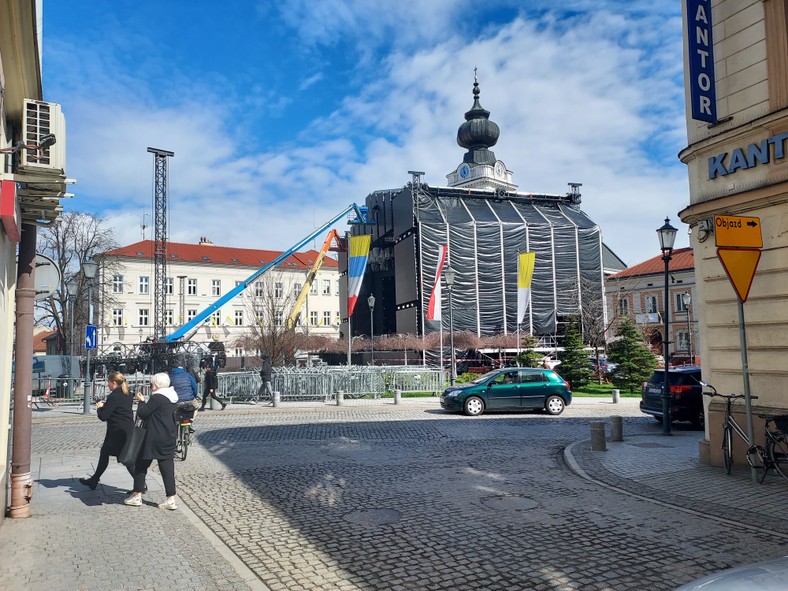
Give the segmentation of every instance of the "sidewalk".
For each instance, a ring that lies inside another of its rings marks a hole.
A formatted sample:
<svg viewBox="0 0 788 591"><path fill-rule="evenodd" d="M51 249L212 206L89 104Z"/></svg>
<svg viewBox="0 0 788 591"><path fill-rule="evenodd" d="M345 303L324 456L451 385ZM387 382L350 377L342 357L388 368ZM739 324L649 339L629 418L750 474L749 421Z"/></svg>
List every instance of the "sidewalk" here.
<svg viewBox="0 0 788 591"><path fill-rule="evenodd" d="M788 483L774 472L770 472L763 484L752 483L748 465L735 466L730 476L726 475L723 468L701 464L698 458L698 444L703 436L703 432L674 430L672 435L627 435L625 426L623 442L607 442L607 451L591 451L590 440L577 442L568 446L564 452L564 458L572 470L580 476L603 486L676 510L712 518L744 528L768 533L788 543L788 513L785 508L788 497Z"/></svg>

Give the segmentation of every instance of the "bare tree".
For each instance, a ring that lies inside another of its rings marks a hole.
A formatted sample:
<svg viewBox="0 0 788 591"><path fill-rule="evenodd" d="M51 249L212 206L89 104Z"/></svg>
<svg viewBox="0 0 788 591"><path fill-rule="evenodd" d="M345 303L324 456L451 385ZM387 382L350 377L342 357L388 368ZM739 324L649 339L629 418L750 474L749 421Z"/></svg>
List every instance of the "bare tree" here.
<svg viewBox="0 0 788 591"><path fill-rule="evenodd" d="M289 365L295 363L295 351L306 349L309 338L307 334L286 327L286 319L292 308L297 296L291 283L282 272L270 271L259 278L255 284L249 288L249 292L246 297L246 304L251 314L253 322L247 335L241 339L246 348L255 349L261 354L266 352L274 365Z"/></svg>
<svg viewBox="0 0 788 591"><path fill-rule="evenodd" d="M95 214L80 212L68 212L63 214L53 223L45 227L39 232L37 250L52 259L60 271L61 283L50 297L36 302L36 322L55 328L61 338L59 350L73 353L80 351L84 344L81 339L74 339L71 333L72 321L72 310L66 285L71 279L77 284L77 291L73 304L73 325L75 334L88 322L88 293L87 280L81 272L81 263L90 257L117 247L112 231L104 225L104 220ZM114 300L111 295L109 282L93 280L93 303L99 314L95 321L100 317L102 306L111 305ZM104 261L102 271L103 276L110 276L114 269L107 267L108 263ZM72 351L70 346L72 342L79 345Z"/></svg>

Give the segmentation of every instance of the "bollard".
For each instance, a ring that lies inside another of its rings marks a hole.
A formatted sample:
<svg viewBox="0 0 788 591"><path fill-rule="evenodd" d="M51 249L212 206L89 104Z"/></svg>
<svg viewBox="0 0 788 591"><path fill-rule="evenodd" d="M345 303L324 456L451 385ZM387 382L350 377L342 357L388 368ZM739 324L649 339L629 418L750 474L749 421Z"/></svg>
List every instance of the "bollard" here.
<svg viewBox="0 0 788 591"><path fill-rule="evenodd" d="M601 421L595 421L590 423L591 433L591 451L606 451L605 428L605 423Z"/></svg>
<svg viewBox="0 0 788 591"><path fill-rule="evenodd" d="M336 395L336 405L338 406L342 406L344 401L344 391L340 390L339 390Z"/></svg>
<svg viewBox="0 0 788 591"><path fill-rule="evenodd" d="M618 442L623 441L623 420L621 416L613 416L610 418L611 426L611 441Z"/></svg>
<svg viewBox="0 0 788 591"><path fill-rule="evenodd" d="M401 400L401 395L402 391L400 390L395 390L394 395L394 404L400 404Z"/></svg>
<svg viewBox="0 0 788 591"><path fill-rule="evenodd" d="M620 390L618 389L612 389L611 394L612 392L612 402L615 403L619 403L620 394Z"/></svg>
<svg viewBox="0 0 788 591"><path fill-rule="evenodd" d="M273 407L278 407L280 403L280 392L278 391L274 391L273 394L272 399L272 403Z"/></svg>

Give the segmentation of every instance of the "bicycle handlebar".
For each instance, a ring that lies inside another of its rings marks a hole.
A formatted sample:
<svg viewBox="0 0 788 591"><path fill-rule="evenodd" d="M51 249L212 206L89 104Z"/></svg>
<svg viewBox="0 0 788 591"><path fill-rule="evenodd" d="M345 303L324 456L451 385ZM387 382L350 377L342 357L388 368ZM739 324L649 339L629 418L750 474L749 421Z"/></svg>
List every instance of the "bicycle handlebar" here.
<svg viewBox="0 0 788 591"><path fill-rule="evenodd" d="M746 398L744 394L729 395L717 393L716 390L713 392L703 392L703 396L716 397L721 397L732 400ZM758 396L750 396L750 399L753 400L758 399Z"/></svg>

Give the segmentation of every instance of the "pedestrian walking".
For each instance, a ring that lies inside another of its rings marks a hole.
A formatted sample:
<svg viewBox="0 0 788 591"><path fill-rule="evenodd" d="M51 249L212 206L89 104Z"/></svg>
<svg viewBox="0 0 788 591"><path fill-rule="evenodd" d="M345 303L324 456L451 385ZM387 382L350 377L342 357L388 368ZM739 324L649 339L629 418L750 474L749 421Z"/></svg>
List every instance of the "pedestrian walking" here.
<svg viewBox="0 0 788 591"><path fill-rule="evenodd" d="M138 401L137 418L143 420L146 431L145 439L134 467L134 490L124 501L124 505L137 506L142 505L142 495L146 490L146 481L147 471L153 460L157 460L159 469L165 487L166 501L158 505L160 509L177 510L174 460L177 434L175 418L176 405L178 398L175 389L170 386L170 379L167 373L157 373L151 377L152 394L146 403L143 394L138 392L134 397Z"/></svg>
<svg viewBox="0 0 788 591"><path fill-rule="evenodd" d="M270 355L267 353L263 353L262 358L262 365L260 370L260 374L262 383L258 395L261 400L266 393L273 400L272 381L272 365Z"/></svg>
<svg viewBox="0 0 788 591"><path fill-rule="evenodd" d="M221 404L221 410L225 410L226 404L217 396L216 391L218 388L218 379L215 368L211 365L207 365L203 380L203 394L201 406L198 411L204 411L209 398L212 398Z"/></svg>
<svg viewBox="0 0 788 591"><path fill-rule="evenodd" d="M118 456L124 447L127 438L133 427L133 414L132 410L133 398L129 392L125 377L119 371L109 373L107 380L107 385L111 392L105 400L96 402L97 415L100 420L107 423L105 438L101 447L99 458L94 474L87 478L80 478L79 482L94 491L109 464L110 456ZM127 467L130 474L134 478L134 469Z"/></svg>

